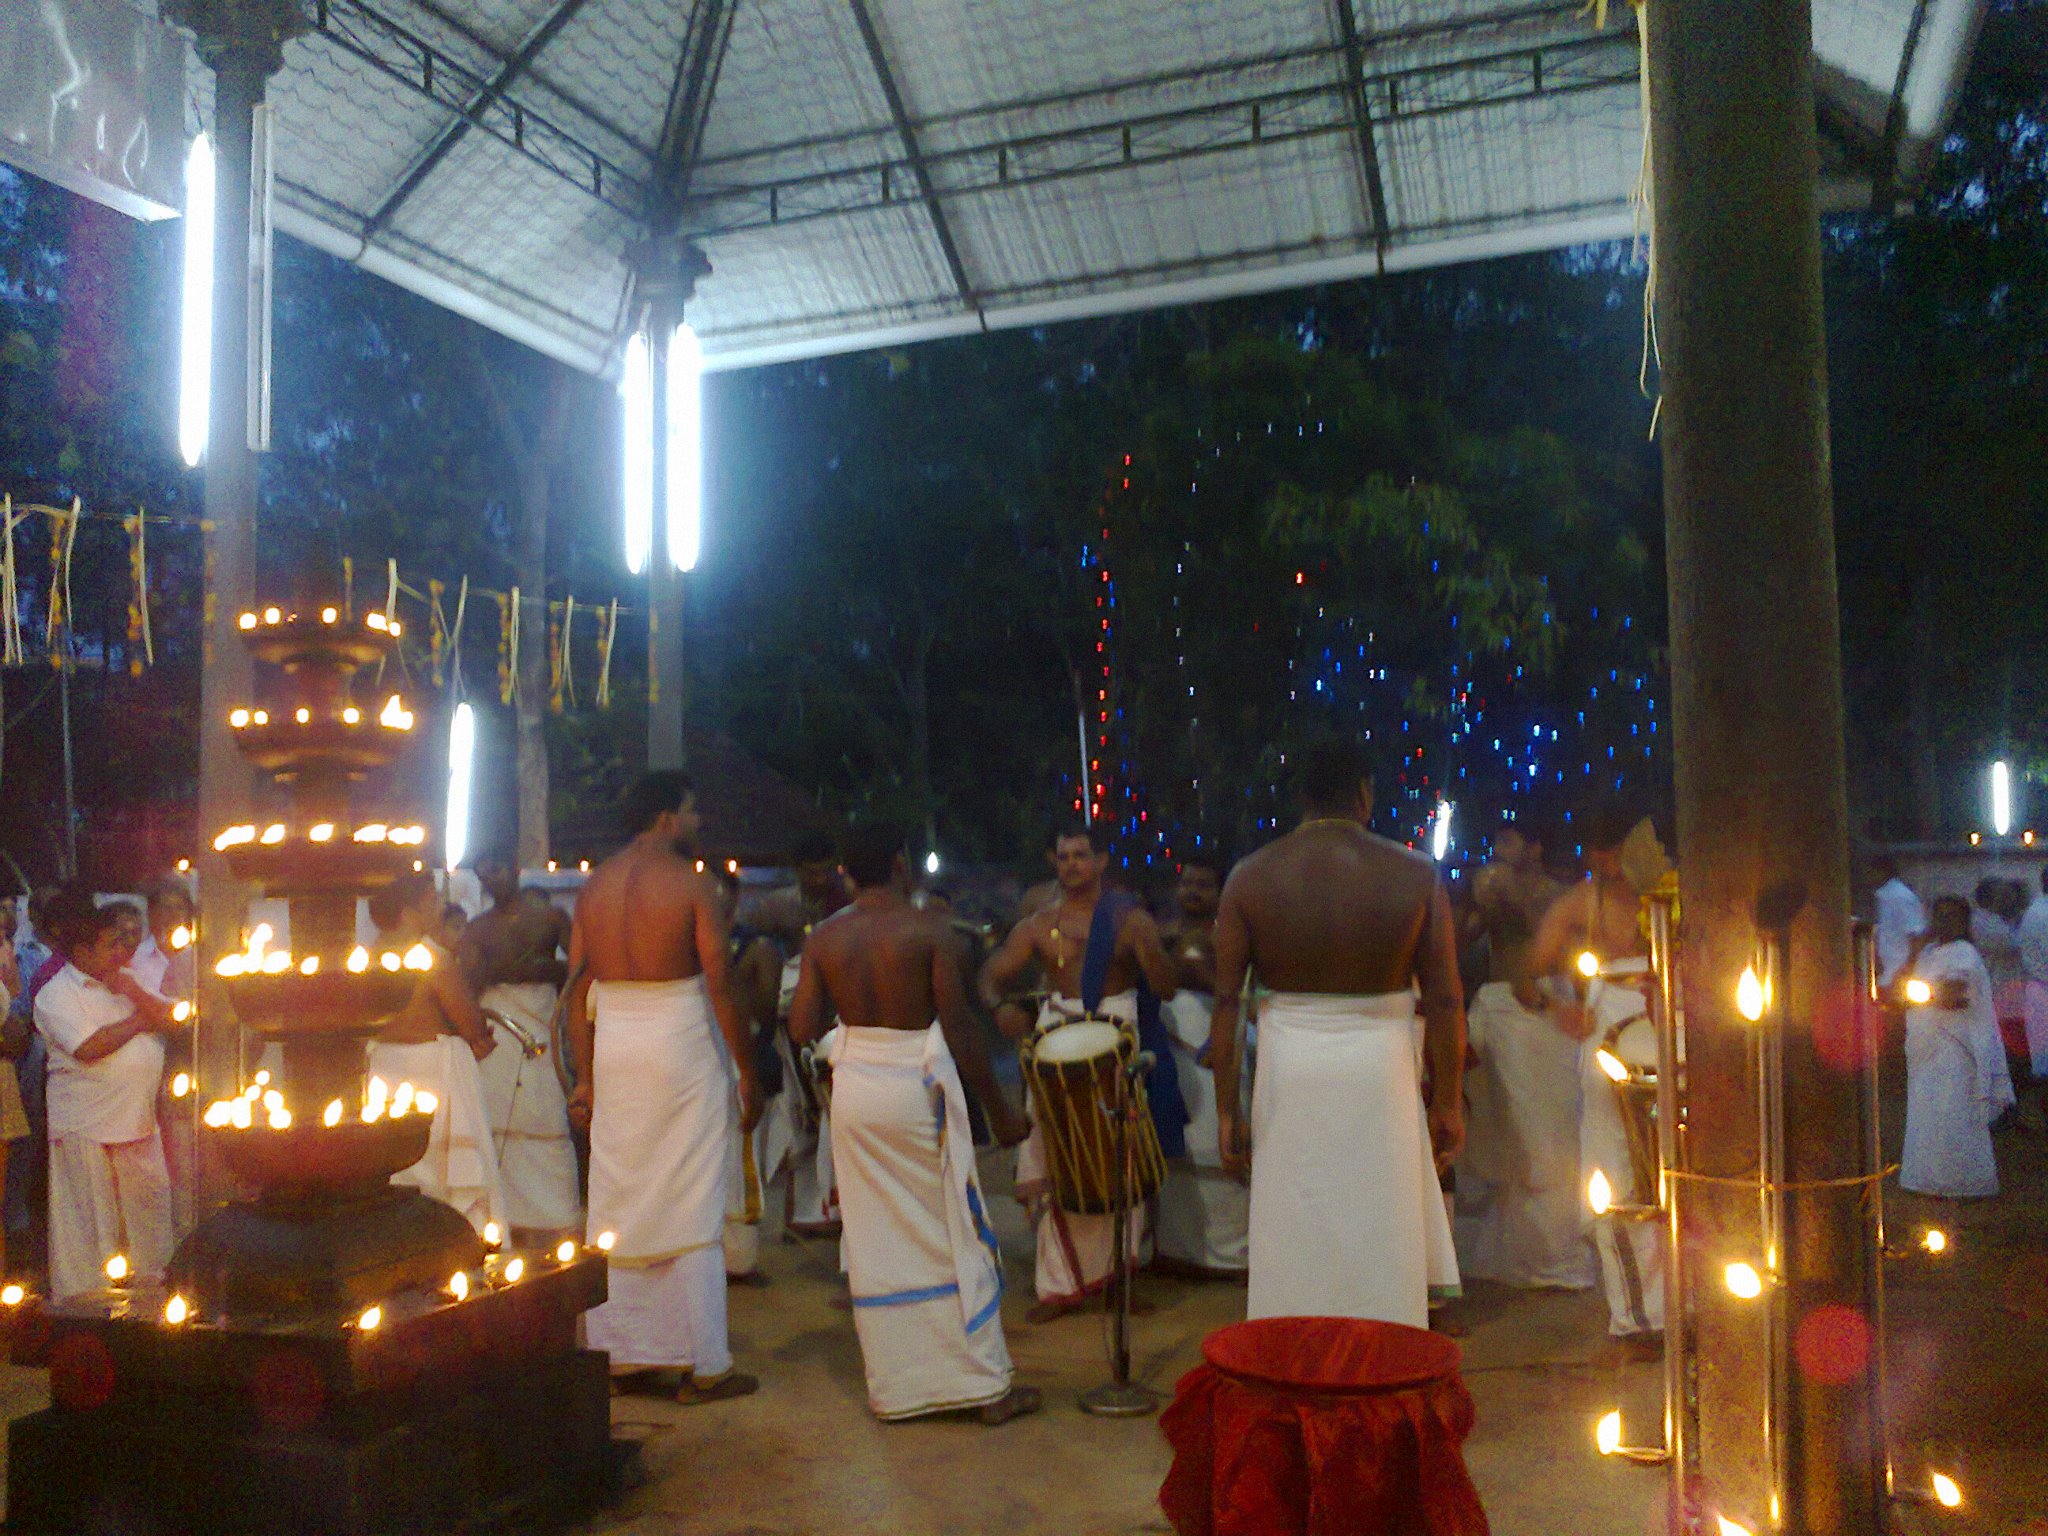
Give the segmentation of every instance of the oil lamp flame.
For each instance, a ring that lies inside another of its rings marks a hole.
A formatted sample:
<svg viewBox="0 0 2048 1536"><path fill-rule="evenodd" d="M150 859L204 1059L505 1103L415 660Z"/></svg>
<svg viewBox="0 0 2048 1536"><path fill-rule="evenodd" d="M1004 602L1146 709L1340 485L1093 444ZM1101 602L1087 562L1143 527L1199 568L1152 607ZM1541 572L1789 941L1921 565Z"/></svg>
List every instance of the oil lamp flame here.
<svg viewBox="0 0 2048 1536"><path fill-rule="evenodd" d="M0 1288L0 1304L9 1307L19 1306L26 1298L25 1288L17 1283L10 1283Z"/></svg>
<svg viewBox="0 0 2048 1536"><path fill-rule="evenodd" d="M497 1221L486 1222L481 1234L482 1239L487 1246L494 1248L498 1247L502 1240L502 1231Z"/></svg>
<svg viewBox="0 0 2048 1536"><path fill-rule="evenodd" d="M1753 1023L1759 1021L1764 1014L1766 1001L1764 986L1753 967L1745 967L1738 981L1736 992L1736 1002L1738 1011L1745 1020Z"/></svg>
<svg viewBox="0 0 2048 1536"><path fill-rule="evenodd" d="M459 1302L467 1299L469 1292L469 1280L466 1272L458 1271L451 1278L447 1288L453 1299Z"/></svg>
<svg viewBox="0 0 2048 1536"><path fill-rule="evenodd" d="M558 1263L567 1264L573 1261L576 1253L576 1246L573 1241L564 1239L558 1246L555 1253Z"/></svg>
<svg viewBox="0 0 2048 1536"><path fill-rule="evenodd" d="M608 1253L615 1247L616 1234L608 1229L598 1234L595 1245L601 1252Z"/></svg>
<svg viewBox="0 0 2048 1536"><path fill-rule="evenodd" d="M1931 1485L1934 1498L1945 1508L1958 1508L1963 1503L1961 1489L1955 1480L1943 1473L1936 1472L1931 1475Z"/></svg>
<svg viewBox="0 0 2048 1536"><path fill-rule="evenodd" d="M1596 1168L1588 1182L1587 1197L1590 1210L1596 1215L1605 1215L1612 1207L1613 1200L1611 1184L1604 1172Z"/></svg>
<svg viewBox="0 0 2048 1536"><path fill-rule="evenodd" d="M333 823L318 823L310 828L308 834L309 841L316 843L326 843L334 837L335 827Z"/></svg>
<svg viewBox="0 0 2048 1536"><path fill-rule="evenodd" d="M171 1093L174 1098L183 1098L191 1092L192 1084L190 1074L182 1071L174 1075L171 1085Z"/></svg>
<svg viewBox="0 0 2048 1536"><path fill-rule="evenodd" d="M1620 1449L1622 1438L1622 1421L1619 1409L1610 1411L1599 1419L1596 1426L1596 1446L1601 1456L1612 1456Z"/></svg>
<svg viewBox="0 0 2048 1536"><path fill-rule="evenodd" d="M1600 959L1592 950L1584 950L1577 956L1576 967L1580 975L1587 980L1595 979L1600 973Z"/></svg>
<svg viewBox="0 0 2048 1536"><path fill-rule="evenodd" d="M126 1280L130 1271L129 1261L124 1255L117 1253L108 1258L104 1267L104 1271L109 1281L117 1285Z"/></svg>
<svg viewBox="0 0 2048 1536"><path fill-rule="evenodd" d="M1629 1069L1616 1055L1604 1048L1596 1050L1596 1062L1602 1072L1614 1083L1625 1083L1629 1077Z"/></svg>
<svg viewBox="0 0 2048 1536"><path fill-rule="evenodd" d="M373 1331L379 1327L383 1319L382 1306L372 1305L364 1310L357 1319L357 1327L364 1332Z"/></svg>
<svg viewBox="0 0 2048 1536"><path fill-rule="evenodd" d="M323 1125L330 1128L337 1126L340 1122L345 1111L345 1107L339 1098L330 1101L322 1115Z"/></svg>
<svg viewBox="0 0 2048 1536"><path fill-rule="evenodd" d="M1739 1299L1752 1300L1760 1296L1764 1288L1763 1278L1754 1267L1746 1262L1738 1261L1727 1265L1724 1271L1724 1282L1729 1292Z"/></svg>
<svg viewBox="0 0 2048 1536"><path fill-rule="evenodd" d="M164 1308L163 1317L165 1323L174 1326L180 1325L187 1321L190 1314L189 1303L180 1295L173 1294L167 1301Z"/></svg>
<svg viewBox="0 0 2048 1536"><path fill-rule="evenodd" d="M432 951L421 941L403 953L402 962L405 969L422 972L431 970L433 962Z"/></svg>
<svg viewBox="0 0 2048 1536"><path fill-rule="evenodd" d="M1903 990L1906 1001L1915 1006L1927 1006L1933 1001L1933 990L1930 983L1920 977L1912 977L1905 982Z"/></svg>
<svg viewBox="0 0 2048 1536"><path fill-rule="evenodd" d="M1938 1256L1945 1253L1949 1245L1947 1234L1941 1229L1931 1228L1922 1237L1922 1246L1928 1254Z"/></svg>
<svg viewBox="0 0 2048 1536"><path fill-rule="evenodd" d="M414 1109L419 1113L430 1116L435 1113L438 1107L438 1099L431 1091L421 1090L414 1095Z"/></svg>
<svg viewBox="0 0 2048 1536"><path fill-rule="evenodd" d="M503 1278L506 1284L516 1284L523 1276L525 1268L524 1259L517 1257L513 1257L504 1265Z"/></svg>

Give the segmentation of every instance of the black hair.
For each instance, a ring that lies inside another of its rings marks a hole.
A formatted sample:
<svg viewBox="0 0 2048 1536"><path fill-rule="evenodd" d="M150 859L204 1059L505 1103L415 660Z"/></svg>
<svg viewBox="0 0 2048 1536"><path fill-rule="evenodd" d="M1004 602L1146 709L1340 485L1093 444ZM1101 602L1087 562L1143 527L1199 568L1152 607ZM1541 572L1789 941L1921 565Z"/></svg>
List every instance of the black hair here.
<svg viewBox="0 0 2048 1536"><path fill-rule="evenodd" d="M1362 745L1350 736L1333 736L1314 741L1301 754L1296 776L1298 792L1307 809L1318 812L1346 813L1356 805L1362 787L1374 779L1373 767Z"/></svg>
<svg viewBox="0 0 2048 1536"><path fill-rule="evenodd" d="M1108 854L1111 846L1110 829L1105 821L1088 822L1070 820L1055 824L1047 840L1046 846L1049 851L1056 851L1059 841L1071 839L1085 839L1096 854Z"/></svg>
<svg viewBox="0 0 2048 1536"><path fill-rule="evenodd" d="M145 894L149 913L154 918L166 904L181 903L187 911L196 911L196 903L191 891L182 879L174 875L166 875L151 883Z"/></svg>
<svg viewBox="0 0 2048 1536"><path fill-rule="evenodd" d="M409 873L371 894L367 902L370 918L380 930L389 930L395 927L424 892L433 889L433 877L424 873Z"/></svg>
<svg viewBox="0 0 2048 1536"><path fill-rule="evenodd" d="M1219 846L1199 846L1183 852L1179 861L1183 869L1190 868L1206 869L1215 875L1220 885L1227 878L1233 863L1230 858Z"/></svg>
<svg viewBox="0 0 2048 1536"><path fill-rule="evenodd" d="M1978 882L1974 891L1974 899L1976 906L1989 910L1995 907L2000 891L2002 882L1992 877L1985 877Z"/></svg>
<svg viewBox="0 0 2048 1536"><path fill-rule="evenodd" d="M628 793L623 808L624 829L628 836L636 836L649 830L661 816L678 811L684 801L695 795L694 782L688 774L678 769L662 769L644 773Z"/></svg>
<svg viewBox="0 0 2048 1536"><path fill-rule="evenodd" d="M812 827L800 832L793 843L791 854L792 864L799 866L838 862L838 848L830 834L819 828Z"/></svg>
<svg viewBox="0 0 2048 1536"><path fill-rule="evenodd" d="M887 885L893 877L898 859L904 854L906 839L902 826L891 822L880 821L857 824L848 829L840 844L841 863L856 888L871 889Z"/></svg>
<svg viewBox="0 0 2048 1536"><path fill-rule="evenodd" d="M99 908L87 888L66 886L48 895L43 914L42 935L56 951L66 954L89 943L119 922L119 914L109 908Z"/></svg>

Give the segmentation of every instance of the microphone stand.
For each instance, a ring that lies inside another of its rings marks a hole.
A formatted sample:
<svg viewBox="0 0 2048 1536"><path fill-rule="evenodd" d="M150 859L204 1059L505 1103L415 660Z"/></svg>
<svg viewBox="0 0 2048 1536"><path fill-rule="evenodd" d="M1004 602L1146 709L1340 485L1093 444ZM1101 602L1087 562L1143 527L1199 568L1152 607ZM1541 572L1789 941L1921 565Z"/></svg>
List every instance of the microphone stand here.
<svg viewBox="0 0 2048 1536"><path fill-rule="evenodd" d="M1149 1071L1155 1059L1150 1052L1138 1052L1116 1072L1117 1096L1114 1112L1116 1172L1113 1231L1112 1283L1114 1287L1112 1381L1083 1394L1079 1406L1089 1414L1108 1417L1141 1417L1157 1411L1157 1394L1132 1382L1129 1332L1132 1280L1129 1250L1129 1219L1133 1178L1130 1122L1136 1112L1135 1084L1140 1074Z"/></svg>

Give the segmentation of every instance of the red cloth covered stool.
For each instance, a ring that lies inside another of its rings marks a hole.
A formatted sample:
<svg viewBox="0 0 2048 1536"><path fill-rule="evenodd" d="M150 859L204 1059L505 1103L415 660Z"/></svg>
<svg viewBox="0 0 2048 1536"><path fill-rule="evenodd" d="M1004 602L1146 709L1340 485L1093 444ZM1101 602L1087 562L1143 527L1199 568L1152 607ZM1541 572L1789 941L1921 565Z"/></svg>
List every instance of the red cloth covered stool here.
<svg viewBox="0 0 2048 1536"><path fill-rule="evenodd" d="M1160 1504L1180 1536L1484 1536L1489 1526L1460 1450L1474 1423L1474 1406L1458 1374L1459 1350L1450 1339L1405 1325L1348 1318L1283 1317L1249 1321L1219 1330L1204 1340L1204 1363L1183 1376L1161 1421L1175 1458L1159 1493Z"/></svg>

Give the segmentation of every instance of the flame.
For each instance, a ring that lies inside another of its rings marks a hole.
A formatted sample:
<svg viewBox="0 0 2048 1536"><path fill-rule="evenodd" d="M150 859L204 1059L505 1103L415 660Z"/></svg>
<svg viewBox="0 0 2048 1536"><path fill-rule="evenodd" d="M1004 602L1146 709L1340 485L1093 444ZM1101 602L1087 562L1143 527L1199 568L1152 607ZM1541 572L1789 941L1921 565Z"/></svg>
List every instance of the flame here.
<svg viewBox="0 0 2048 1536"><path fill-rule="evenodd" d="M180 1000L172 1006L171 1015L173 1022L182 1023L189 1021L192 1016L192 1005L189 1000Z"/></svg>
<svg viewBox="0 0 2048 1536"><path fill-rule="evenodd" d="M1601 1048L1596 1051L1596 1062L1602 1072L1616 1084L1626 1083L1630 1077L1629 1069L1620 1059L1607 1049Z"/></svg>
<svg viewBox="0 0 2048 1536"><path fill-rule="evenodd" d="M1611 1184L1604 1172L1596 1168L1588 1182L1587 1197L1590 1210L1596 1215L1605 1215L1612 1207L1613 1201Z"/></svg>
<svg viewBox="0 0 2048 1536"><path fill-rule="evenodd" d="M515 1284L523 1277L525 1267L523 1258L513 1257L504 1265L503 1278L506 1284Z"/></svg>
<svg viewBox="0 0 2048 1536"><path fill-rule="evenodd" d="M108 1258L104 1266L104 1271L109 1281L119 1284L128 1277L130 1270L129 1262L125 1255L117 1253Z"/></svg>
<svg viewBox="0 0 2048 1536"><path fill-rule="evenodd" d="M345 1111L344 1103L338 1098L330 1101L323 1113L322 1120L325 1126L331 1128L338 1125Z"/></svg>
<svg viewBox="0 0 2048 1536"><path fill-rule="evenodd" d="M344 723L351 726L359 724L361 720L361 710L352 705L344 709L342 717Z"/></svg>
<svg viewBox="0 0 2048 1536"><path fill-rule="evenodd" d="M410 1082L401 1082L394 1093L389 1112L393 1118L401 1117L413 1108L415 1091Z"/></svg>
<svg viewBox="0 0 2048 1536"><path fill-rule="evenodd" d="M431 1091L421 1090L415 1094L414 1103L414 1109L419 1113L430 1116L438 1110L438 1099Z"/></svg>
<svg viewBox="0 0 2048 1536"><path fill-rule="evenodd" d="M568 1264L574 1259L576 1252L576 1246L573 1241L565 1239L558 1246L555 1253L557 1261L563 1264Z"/></svg>
<svg viewBox="0 0 2048 1536"><path fill-rule="evenodd" d="M238 623L239 628L245 631L253 630L257 624L257 615L253 612L245 612L239 616Z"/></svg>
<svg viewBox="0 0 2048 1536"><path fill-rule="evenodd" d="M256 830L253 825L243 825L227 828L214 839L214 846L217 852L224 852L228 849L255 840Z"/></svg>
<svg viewBox="0 0 2048 1536"><path fill-rule="evenodd" d="M365 623L369 628L380 631L388 631L388 622L382 612L372 611L365 616Z"/></svg>
<svg viewBox="0 0 2048 1536"><path fill-rule="evenodd" d="M285 1102L282 1093L276 1089L268 1089L261 1094L261 1102L268 1113L274 1114L284 1107Z"/></svg>
<svg viewBox="0 0 2048 1536"><path fill-rule="evenodd" d="M1736 993L1737 1010L1745 1020L1753 1023L1762 1019L1766 1004L1765 988L1753 967L1745 967L1738 981Z"/></svg>
<svg viewBox="0 0 2048 1536"><path fill-rule="evenodd" d="M495 1248L500 1245L502 1238L502 1231L497 1221L486 1222L481 1234L483 1240L487 1246Z"/></svg>
<svg viewBox="0 0 2048 1536"><path fill-rule="evenodd" d="M433 962L432 951L422 942L417 943L403 954L402 963L405 969L424 972L431 970Z"/></svg>
<svg viewBox="0 0 2048 1536"><path fill-rule="evenodd" d="M190 1074L182 1071L174 1075L171 1085L171 1093L174 1098L183 1098L191 1092L192 1082Z"/></svg>
<svg viewBox="0 0 2048 1536"><path fill-rule="evenodd" d="M367 1083L366 1107L375 1111L378 1116L382 1114L389 1100L390 1088L386 1081L380 1075L372 1075Z"/></svg>
<svg viewBox="0 0 2048 1536"><path fill-rule="evenodd" d="M271 1081L271 1073L266 1069L258 1069L253 1078L253 1082L259 1087L267 1087Z"/></svg>
<svg viewBox="0 0 2048 1536"><path fill-rule="evenodd" d="M1748 1527L1718 1514L1715 1517L1717 1524L1716 1536L1755 1536Z"/></svg>
<svg viewBox="0 0 2048 1536"><path fill-rule="evenodd" d="M311 712L309 708L302 706L295 711L295 722L302 725L309 724L311 719Z"/></svg>
<svg viewBox="0 0 2048 1536"><path fill-rule="evenodd" d="M609 1230L599 1232L594 1245L602 1252L609 1253L615 1245L616 1239L615 1233Z"/></svg>
<svg viewBox="0 0 2048 1536"><path fill-rule="evenodd" d="M335 827L333 823L319 823L310 828L308 834L309 841L316 843L326 843L334 837Z"/></svg>
<svg viewBox="0 0 2048 1536"><path fill-rule="evenodd" d="M230 1122L232 1111L232 1102L225 1100L217 1100L207 1108L203 1116L203 1123L213 1129L225 1128Z"/></svg>
<svg viewBox="0 0 2048 1536"><path fill-rule="evenodd" d="M290 1129L294 1120L288 1109L279 1107L270 1112L268 1119L270 1129L277 1131L282 1131Z"/></svg>
<svg viewBox="0 0 2048 1536"><path fill-rule="evenodd" d="M402 969L402 957L395 951L385 951L380 956L380 963L385 972L396 973Z"/></svg>
<svg viewBox="0 0 2048 1536"><path fill-rule="evenodd" d="M383 1319L381 1305L372 1305L363 1311L357 1320L357 1325L360 1330L366 1332L373 1331L379 1327Z"/></svg>
<svg viewBox="0 0 2048 1536"><path fill-rule="evenodd" d="M26 1298L25 1288L17 1283L10 1283L0 1288L0 1304L9 1307L19 1306Z"/></svg>
<svg viewBox="0 0 2048 1536"><path fill-rule="evenodd" d="M298 968L301 974L308 977L316 975L320 968L320 961L318 955L309 955L300 962Z"/></svg>
<svg viewBox="0 0 2048 1536"><path fill-rule="evenodd" d="M1912 977L1905 982L1903 990L1906 1001L1914 1006L1926 1006L1933 1001L1933 990L1929 982L1919 977Z"/></svg>
<svg viewBox="0 0 2048 1536"><path fill-rule="evenodd" d="M189 1304L181 1295L173 1294L167 1301L164 1308L163 1317L165 1323L174 1326L183 1324L191 1314Z"/></svg>
<svg viewBox="0 0 2048 1536"><path fill-rule="evenodd" d="M401 696L395 693L388 698L378 717L380 724L388 728L400 730L410 729L414 722L414 715L404 707Z"/></svg>
<svg viewBox="0 0 2048 1536"><path fill-rule="evenodd" d="M403 627L400 621L394 619L390 621L388 628L390 634L393 638L397 638L401 636L403 632Z"/></svg>
<svg viewBox="0 0 2048 1536"><path fill-rule="evenodd" d="M469 1280L466 1272L458 1271L451 1278L447 1288L453 1299L459 1302L465 1300L469 1293Z"/></svg>
<svg viewBox="0 0 2048 1536"><path fill-rule="evenodd" d="M1923 1235L1922 1244L1925 1251L1931 1255L1940 1255L1946 1252L1949 1242L1947 1235L1942 1229L1932 1228Z"/></svg>
<svg viewBox="0 0 2048 1536"><path fill-rule="evenodd" d="M170 935L170 946L173 951L180 951L188 947L192 943L193 935L190 926L182 925L175 926Z"/></svg>
<svg viewBox="0 0 2048 1536"><path fill-rule="evenodd" d="M321 621L325 624L335 624L339 618L338 609L332 606L321 609Z"/></svg>
<svg viewBox="0 0 2048 1536"><path fill-rule="evenodd" d="M246 1098L238 1098L232 1102L230 1109L230 1120L233 1127L239 1130L249 1129L253 1124L254 1115L251 1101Z"/></svg>
<svg viewBox="0 0 2048 1536"><path fill-rule="evenodd" d="M1603 1456L1613 1456L1619 1449L1622 1442L1622 1425L1621 1412L1617 1409L1608 1412L1598 1420L1595 1433L1597 1451Z"/></svg>
<svg viewBox="0 0 2048 1536"><path fill-rule="evenodd" d="M230 712L229 721L231 728L239 730L247 727L250 723L251 713L247 708L238 708Z"/></svg>
<svg viewBox="0 0 2048 1536"><path fill-rule="evenodd" d="M263 973L267 975L281 974L291 968L293 958L288 951L274 951L264 957L262 968Z"/></svg>
<svg viewBox="0 0 2048 1536"><path fill-rule="evenodd" d="M1959 1486L1954 1479L1940 1472L1931 1473L1931 1485L1934 1498L1943 1506L1951 1509L1960 1507L1962 1500L1962 1494Z"/></svg>
<svg viewBox="0 0 2048 1536"><path fill-rule="evenodd" d="M359 945L351 951L345 962L345 967L351 974L362 974L368 970L370 961L367 950Z"/></svg>
<svg viewBox="0 0 2048 1536"><path fill-rule="evenodd" d="M1764 1288L1763 1278L1754 1267L1746 1262L1738 1261L1727 1265L1724 1271L1724 1282L1729 1292L1739 1299L1752 1300L1760 1296Z"/></svg>
<svg viewBox="0 0 2048 1536"><path fill-rule="evenodd" d="M252 716L252 723L257 726L268 726L269 718L267 711L258 709Z"/></svg>
<svg viewBox="0 0 2048 1536"><path fill-rule="evenodd" d="M353 835L353 840L358 843L379 843L385 841L388 835L388 827L382 823L371 823L358 828Z"/></svg>
<svg viewBox="0 0 2048 1536"><path fill-rule="evenodd" d="M282 615L280 609L275 606L269 606L263 612L263 622L267 625L275 625L281 622Z"/></svg>
<svg viewBox="0 0 2048 1536"><path fill-rule="evenodd" d="M1576 967L1580 975L1589 980L1596 978L1600 971L1600 959L1591 949L1580 952L1576 960Z"/></svg>

